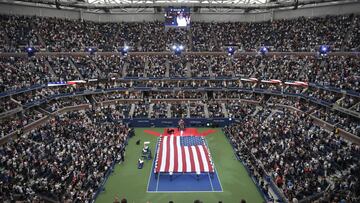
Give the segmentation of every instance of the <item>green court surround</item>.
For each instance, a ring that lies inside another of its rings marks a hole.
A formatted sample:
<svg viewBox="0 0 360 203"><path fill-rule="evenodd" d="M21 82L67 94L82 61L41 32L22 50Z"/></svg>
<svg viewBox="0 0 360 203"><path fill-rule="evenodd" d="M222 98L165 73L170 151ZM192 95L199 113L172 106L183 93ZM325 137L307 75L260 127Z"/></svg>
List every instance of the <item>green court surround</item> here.
<svg viewBox="0 0 360 203"><path fill-rule="evenodd" d="M126 149L126 153L125 162L120 164L116 165L115 170L110 176L105 185L105 190L97 198L96 203L112 203L116 194L120 199L126 197L129 203L147 203L148 201L152 203L168 203L171 199L176 203L192 203L195 199L199 199L206 203L217 203L221 200L224 203L238 203L241 199L245 199L249 203L261 203L264 201L252 180L248 175L243 165L236 159L231 146L221 129L217 129L216 133L208 135L206 139L223 188L223 192L189 193L146 193L147 187L152 160L146 161L142 170L137 169L137 162L141 152L142 144L138 145L134 143L141 138L141 144L145 141L151 141L150 145L153 155L155 152L155 148L157 137L144 133L144 130L150 128L136 128L134 137L129 140L129 144ZM151 128L152 131L163 132L163 128ZM199 128L200 133L207 128Z"/></svg>

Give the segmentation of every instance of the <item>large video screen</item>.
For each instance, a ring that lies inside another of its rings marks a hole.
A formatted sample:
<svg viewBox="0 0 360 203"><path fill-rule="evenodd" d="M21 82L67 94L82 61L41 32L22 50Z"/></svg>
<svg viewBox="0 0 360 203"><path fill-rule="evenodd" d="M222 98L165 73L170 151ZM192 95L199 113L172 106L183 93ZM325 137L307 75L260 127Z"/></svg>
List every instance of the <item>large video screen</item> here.
<svg viewBox="0 0 360 203"><path fill-rule="evenodd" d="M165 26L181 27L185 27L190 26L190 8L183 7L181 8L168 7L165 11Z"/></svg>

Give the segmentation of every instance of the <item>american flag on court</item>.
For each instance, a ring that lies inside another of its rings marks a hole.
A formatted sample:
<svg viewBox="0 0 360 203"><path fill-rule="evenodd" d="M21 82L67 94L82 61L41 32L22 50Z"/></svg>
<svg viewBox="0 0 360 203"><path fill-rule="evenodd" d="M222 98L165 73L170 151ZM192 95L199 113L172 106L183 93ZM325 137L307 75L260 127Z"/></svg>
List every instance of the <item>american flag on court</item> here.
<svg viewBox="0 0 360 203"><path fill-rule="evenodd" d="M155 173L162 172L195 172L199 173L210 172L214 172L214 170L210 154L206 145L203 137L197 136L172 136L164 136L160 137L157 153L154 171Z"/></svg>

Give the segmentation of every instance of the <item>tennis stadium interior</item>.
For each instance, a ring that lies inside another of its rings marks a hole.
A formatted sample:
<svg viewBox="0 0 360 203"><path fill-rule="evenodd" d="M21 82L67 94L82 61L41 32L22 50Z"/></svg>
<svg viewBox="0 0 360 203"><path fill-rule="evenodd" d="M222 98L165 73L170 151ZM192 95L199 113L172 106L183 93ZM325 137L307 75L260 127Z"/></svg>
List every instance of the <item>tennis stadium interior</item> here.
<svg viewBox="0 0 360 203"><path fill-rule="evenodd" d="M356 0L0 0L0 202L11 203L278 203L360 203L360 1Z"/></svg>

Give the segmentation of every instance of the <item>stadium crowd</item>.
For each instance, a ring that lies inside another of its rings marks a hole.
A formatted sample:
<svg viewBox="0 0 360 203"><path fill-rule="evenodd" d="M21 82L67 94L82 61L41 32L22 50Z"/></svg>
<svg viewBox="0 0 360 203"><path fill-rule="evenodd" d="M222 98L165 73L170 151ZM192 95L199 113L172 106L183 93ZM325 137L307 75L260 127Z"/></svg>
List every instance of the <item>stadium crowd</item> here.
<svg viewBox="0 0 360 203"><path fill-rule="evenodd" d="M0 118L0 138L4 137L4 136L9 134L9 133L17 131L29 124L30 124L44 116L43 113L40 112L34 109L30 109L32 110L26 110L15 114L10 117L8 117Z"/></svg>
<svg viewBox="0 0 360 203"><path fill-rule="evenodd" d="M188 106L186 102L182 102L180 103L175 103L171 104L171 116L174 118L183 118L188 117L188 111L187 113Z"/></svg>
<svg viewBox="0 0 360 203"><path fill-rule="evenodd" d="M358 118L324 107L318 103L327 103L329 107L340 107L346 110L360 112L360 98L354 95L360 91L360 61L358 55L331 55L324 57L289 53L285 55L240 55L233 57L222 55L188 55L178 56L157 54L122 56L118 54L49 54L33 57L0 57L0 132L0 138L15 132L22 137L0 146L0 200L36 200L38 195L44 195L62 202L91 202L105 177L112 169L112 163L121 161L130 129L121 123L124 118L214 118L227 117L239 121L224 129L237 154L255 177L263 192L268 193L269 189L264 177L269 176L288 199L294 202L322 193L319 202L360 202L359 158L360 147L343 140L336 132L329 132L314 125L312 118L317 118L345 131L360 137L360 123ZM173 44L183 44L186 51L225 51L225 46L233 46L241 51L255 51L262 46L267 46L271 51L298 52L316 51L321 44L330 45L332 52L360 50L360 15L348 15L320 17L250 23L235 22L217 23L193 22L191 30L172 29L166 30L161 22L113 23L98 23L78 20L0 15L0 52L22 52L26 46L33 46L40 52L81 52L90 47L96 48L100 51L116 52L119 47L128 46L132 52L160 52L170 50ZM22 128L46 116L53 116L49 123L24 134ZM86 104L91 108L59 115L55 112L65 107ZM55 87L45 87L47 83L94 79L85 83ZM270 81L274 79L284 81L303 81L311 85L293 85ZM281 105L292 106L304 112L302 113L271 107ZM8 117L3 117L8 111L21 109ZM278 96L254 92L255 90L270 93L276 92ZM303 97L288 97L285 93ZM126 88L115 92L114 88ZM136 88L147 88L143 92ZM31 86L32 90L23 90Z"/></svg>
<svg viewBox="0 0 360 203"><path fill-rule="evenodd" d="M206 107L210 117L224 117L227 111L229 118L241 118L240 123L236 126L231 127L232 134L238 133L237 144L240 138L247 144L243 145L254 148L250 152L254 153L263 164L266 170L284 191L288 198L302 199L318 192L327 191L329 183L322 178L315 177L323 177L325 172L332 175L344 167L348 168L354 164L353 157L359 156L359 149L353 146L348 146L336 136L312 125L309 118L285 110L279 111L274 111L264 108L264 105L281 104L292 106L302 110L308 110L315 107L305 101L297 99L289 99L282 97L268 96L259 94L235 92L217 92L212 95L199 93L192 95L197 101L171 103L170 112L172 117L188 117L188 111L191 118L199 117L203 119L206 115ZM133 117L153 117L162 118L167 116L167 102L150 102L155 94L158 98L188 98L189 92L167 92L157 95L153 92L145 97L138 93L122 93L101 94L93 96L102 102L109 100L134 98L140 100L135 105ZM130 116L130 104L117 103L111 106L106 106L87 111L81 118L95 123L111 122L115 120L119 121ZM329 114L323 107L315 111L313 115L342 128L354 134L358 132L359 128L357 120L353 120L348 130L349 117L341 117L337 114ZM314 141L316 148L309 150L309 154L303 154L307 150L291 152L296 155L281 154L276 148L285 149L290 152L291 146L295 144L300 146L308 141ZM45 106L58 108L87 102L84 96L74 101L64 99L54 100ZM15 119L15 123L9 124L5 122L3 126L12 126L18 129L27 124L28 120L23 120L19 117ZM349 194L344 190L345 185L353 190L353 185L350 180L335 186L338 190L342 189L342 194ZM311 170L311 175L303 174L293 169L306 167L308 163ZM299 153L306 159L302 162L296 162L296 167L290 164ZM26 116L34 121L42 115L35 112ZM325 156L330 148L338 147L335 154L330 157ZM253 100L262 106L257 108L253 105L244 101ZM80 194L84 198L89 198L91 192L87 191ZM324 143L323 136L328 140L333 139L335 143ZM36 192L42 191L43 187L37 186ZM22 191L23 187L17 187L16 192ZM269 150L275 157L268 157ZM33 195L32 189L25 194ZM347 154L346 150L358 154ZM255 170L253 162L249 167ZM264 151L254 151L255 148ZM226 108L224 112L222 102ZM3 132L9 130L2 128ZM312 156L315 160L308 159ZM264 191L267 186L263 185ZM328 120L325 116L332 118Z"/></svg>
<svg viewBox="0 0 360 203"><path fill-rule="evenodd" d="M47 84L47 82L52 82L85 79L109 79L114 78L118 79L124 76L130 78L138 78L149 77L155 79L147 81L148 85L155 83L162 78L166 77L175 78L195 78L212 79L208 77L222 78L227 77L256 78L259 80L267 80L276 79L284 82L291 81L301 81L313 83L324 86L328 86L355 91L359 91L360 82L359 61L358 57L354 56L330 56L327 58L317 58L313 56L275 56L271 57L251 56L241 56L234 58L230 58L223 56L198 56L192 55L181 58L161 56L132 56L123 58L119 56L74 56L66 57L56 56L25 58L13 57L0 59L0 65L3 71L1 77L1 84L0 88L2 92L40 84ZM283 91L284 87L275 85L271 87L275 90ZM207 82L200 85L208 87ZM253 85L253 83L241 85ZM27 71L30 69L35 71Z"/></svg>
<svg viewBox="0 0 360 203"><path fill-rule="evenodd" d="M83 104L89 104L89 102L85 97L81 96L77 97L74 97L70 99L68 98L62 98L54 100L49 101L49 102L43 105L44 109L48 111L49 112L54 112L58 110L67 106L75 106Z"/></svg>
<svg viewBox="0 0 360 203"><path fill-rule="evenodd" d="M6 98L0 98L0 102L1 104L0 109L0 113L1 113L12 110L18 107L20 107L20 105L13 101L8 98L4 97Z"/></svg>
<svg viewBox="0 0 360 203"><path fill-rule="evenodd" d="M340 128L355 135L360 136L360 123L358 119L350 117L350 116L342 114L338 114L337 112L331 110L325 109L318 109L312 114L316 117Z"/></svg>
<svg viewBox="0 0 360 203"><path fill-rule="evenodd" d="M239 100L230 100L224 104L228 112L228 117L231 118L237 119L241 119L246 115L250 115L254 113L256 109L256 106L254 105L250 105Z"/></svg>
<svg viewBox="0 0 360 203"><path fill-rule="evenodd" d="M188 104L189 109L190 113L190 117L193 118L205 118L205 112L204 110L205 106L205 102L203 101L195 101L197 102L192 102Z"/></svg>
<svg viewBox="0 0 360 203"><path fill-rule="evenodd" d="M190 102L192 105L185 105L190 111L190 117L229 117L236 118L242 115L235 110L240 110L244 104L241 100L236 101L237 99L257 101L261 104L268 103L289 105L305 111L312 109L317 109L313 115L317 117L355 135L359 135L360 127L358 120L347 115L341 114L337 111L330 111L318 104L311 104L306 98L302 100L287 96L282 98L259 93L245 92L241 92L233 90L208 92L201 90L193 90L184 88L190 85L194 87L203 87L203 85L215 88L218 86L230 87L244 87L247 83L251 86L257 84L247 82L243 83L239 82L233 86L234 81L209 81L205 80L193 81L180 80L178 81L137 81L135 80L124 83L112 82L83 84L60 87L54 87L42 88L22 93L16 94L10 97L4 97L2 101L4 105L4 110L13 110L19 107L27 108L39 106L49 112L53 112L64 107L83 104L92 104L112 101L141 102L134 109L134 113L128 116L140 117L144 118L149 117L150 109L150 104L156 104L159 100L165 102L173 101L180 102L181 100ZM309 96L319 102L329 102L329 104L340 104L347 109L355 112L359 107L358 101L357 97L340 95L340 94L311 87L307 88L301 87L301 93L305 96ZM174 91L169 90L159 92L155 90L147 92L122 90L118 91L110 90L118 85L121 87L152 87L157 86L170 87L179 87L185 89ZM268 90L272 90L271 84L269 87L260 85L262 89ZM289 86L286 90L298 89L300 87L295 87ZM98 92L102 94L94 94L90 90ZM166 107L160 111L169 111ZM80 94L79 96L74 96L74 92ZM101 92L108 89L110 92ZM225 109L220 105L225 104ZM186 109L184 116L188 114Z"/></svg>
<svg viewBox="0 0 360 203"><path fill-rule="evenodd" d="M250 169L250 170L256 177L263 189L267 189L262 181L266 175L270 176L277 186L291 202L295 202L325 191L329 192L328 188L330 184L329 178L335 178L336 175L345 176L336 185L332 185L330 194L336 194L340 196L339 201L343 199L347 202L355 202L359 201L360 195L359 186L360 182L359 178L354 178L359 168L359 161L360 149L357 145L348 143L332 132L328 132L312 124L311 118L303 114L286 110L269 110L273 113L268 114L266 109L254 116L250 115L234 125L224 128L237 154ZM337 190L342 190L344 194L337 193ZM351 181L349 177L354 177Z"/></svg>
<svg viewBox="0 0 360 203"><path fill-rule="evenodd" d="M48 123L38 129L34 130L15 141L11 141L0 147L1 160L0 158L2 169L0 172L1 179L0 190L0 198L3 202L5 200L20 201L30 201L38 195L46 195L59 201L84 202L91 202L92 198L104 179L106 173L111 170L112 164L121 160L120 151L124 150L129 130L126 126L108 122L92 122L92 118L87 116L86 112L72 112L57 116Z"/></svg>
<svg viewBox="0 0 360 203"><path fill-rule="evenodd" d="M149 116L149 112L150 104L148 102L144 101L138 101L140 102L135 103L135 108L133 116L133 118L148 118Z"/></svg>
<svg viewBox="0 0 360 203"><path fill-rule="evenodd" d="M168 103L164 102L158 102L154 103L152 107L151 118L167 118L168 114L167 115L168 109Z"/></svg>
<svg viewBox="0 0 360 203"><path fill-rule="evenodd" d="M237 45L241 50L252 51L263 45L269 46L275 51L313 51L318 45L325 44L330 45L333 51L350 50L358 47L358 31L359 15L346 15L306 18L302 17L289 20L278 20L252 23L234 22L209 23L203 22L193 22L192 31L177 29L166 30L160 21L153 22L101 23L86 21L52 18L13 16L2 15L0 23L5 30L1 33L6 38L2 42L1 51L12 52L21 51L24 46L32 45L44 50L55 52L73 51L83 51L88 47L94 47L103 51L114 51L118 48L126 45L131 47L133 51L162 51L170 49L171 45L182 43L187 49L195 51L223 51L225 45Z"/></svg>

